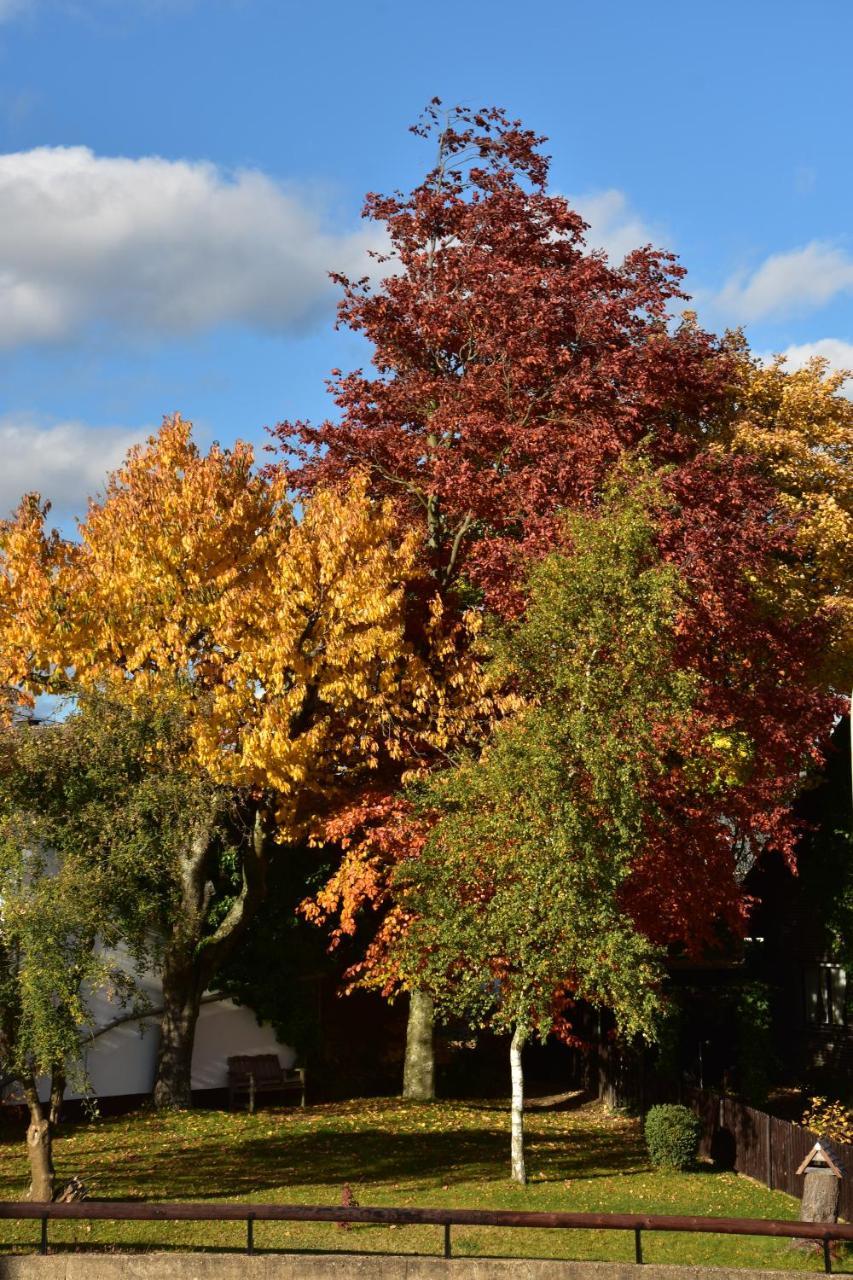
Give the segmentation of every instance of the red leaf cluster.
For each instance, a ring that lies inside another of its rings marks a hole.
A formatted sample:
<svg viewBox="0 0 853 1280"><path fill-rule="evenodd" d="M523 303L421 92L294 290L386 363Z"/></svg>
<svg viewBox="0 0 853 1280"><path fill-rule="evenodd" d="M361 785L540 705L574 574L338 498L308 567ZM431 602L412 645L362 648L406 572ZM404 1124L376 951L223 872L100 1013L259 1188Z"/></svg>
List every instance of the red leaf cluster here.
<svg viewBox="0 0 853 1280"><path fill-rule="evenodd" d="M593 502L604 477L623 451L641 445L658 462L678 463L693 454L707 424L731 391L732 365L726 346L688 319L673 331L667 313L685 272L672 255L645 246L616 266L584 245L585 224L564 198L544 192L548 163L535 149L540 140L494 109L430 121L440 132L439 164L409 196L368 196L364 216L386 225L394 270L378 288L344 278L338 323L365 335L374 350L375 373L336 374L331 385L341 420L318 425L282 423L275 432L286 452L299 442L288 479L302 493L344 479L356 468L368 469L376 493L396 497L406 518L421 526L437 571L451 577L463 566L499 610L526 544L546 541L556 508Z"/></svg>

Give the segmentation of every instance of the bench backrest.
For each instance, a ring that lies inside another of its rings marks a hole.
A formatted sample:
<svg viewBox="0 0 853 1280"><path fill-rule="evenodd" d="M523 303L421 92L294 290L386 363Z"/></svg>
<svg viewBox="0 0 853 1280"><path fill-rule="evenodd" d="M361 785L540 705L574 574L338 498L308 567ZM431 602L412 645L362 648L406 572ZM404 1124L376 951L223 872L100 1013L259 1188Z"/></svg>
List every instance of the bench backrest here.
<svg viewBox="0 0 853 1280"><path fill-rule="evenodd" d="M276 1055L257 1055L253 1056L241 1055L228 1058L228 1067L229 1077L232 1081L248 1080L249 1076L253 1076L256 1084L279 1082L283 1079L284 1075L279 1059Z"/></svg>

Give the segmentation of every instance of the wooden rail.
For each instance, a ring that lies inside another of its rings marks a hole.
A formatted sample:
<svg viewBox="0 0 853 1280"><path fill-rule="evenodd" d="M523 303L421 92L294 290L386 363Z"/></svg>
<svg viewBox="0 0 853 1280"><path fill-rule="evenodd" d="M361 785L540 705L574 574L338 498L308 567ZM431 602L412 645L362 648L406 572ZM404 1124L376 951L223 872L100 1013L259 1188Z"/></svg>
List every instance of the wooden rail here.
<svg viewBox="0 0 853 1280"><path fill-rule="evenodd" d="M294 1221L399 1225L436 1225L444 1227L444 1257L451 1257L451 1226L616 1230L633 1232L636 1263L642 1263L642 1232L659 1231L794 1238L815 1241L823 1246L824 1270L830 1274L832 1269L831 1247L832 1241L853 1241L853 1225L842 1223L828 1224L783 1220L613 1213L586 1213L464 1209L361 1207L201 1202L175 1202L89 1201L50 1204L0 1201L0 1219L35 1219L41 1222L40 1252L47 1253L49 1220L164 1221L241 1221L247 1223L246 1253L254 1253L254 1223L258 1221Z"/></svg>

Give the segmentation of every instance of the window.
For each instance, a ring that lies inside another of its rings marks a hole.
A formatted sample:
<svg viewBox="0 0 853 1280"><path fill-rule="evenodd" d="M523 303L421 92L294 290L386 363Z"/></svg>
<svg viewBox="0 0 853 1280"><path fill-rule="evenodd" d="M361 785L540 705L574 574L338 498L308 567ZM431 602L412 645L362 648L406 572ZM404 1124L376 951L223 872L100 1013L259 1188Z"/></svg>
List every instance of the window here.
<svg viewBox="0 0 853 1280"><path fill-rule="evenodd" d="M806 1020L810 1025L825 1026L844 1026L847 1021L847 976L845 970L840 966L829 964L819 964L804 967L804 987Z"/></svg>

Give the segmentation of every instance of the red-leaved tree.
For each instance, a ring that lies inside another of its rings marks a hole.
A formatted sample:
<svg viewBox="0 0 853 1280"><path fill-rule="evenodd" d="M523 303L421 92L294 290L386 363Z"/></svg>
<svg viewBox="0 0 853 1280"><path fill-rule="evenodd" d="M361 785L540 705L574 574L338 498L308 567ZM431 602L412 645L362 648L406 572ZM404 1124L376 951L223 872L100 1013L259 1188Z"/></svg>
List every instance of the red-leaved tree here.
<svg viewBox="0 0 853 1280"><path fill-rule="evenodd" d="M654 940L703 947L724 925L738 930L745 916L741 869L769 842L790 853L794 836L788 805L808 763L818 755L832 720L833 701L814 681L812 657L822 642L822 618L795 625L761 586L774 559L797 555L792 517L746 457L733 459L712 447L718 428L734 411L736 343L701 330L691 313L674 323L684 271L671 254L642 246L617 265L584 244L585 223L563 197L547 192L548 166L539 138L497 109L443 111L436 99L412 132L438 141L435 165L411 194L368 195L364 214L387 229L389 275L377 285L343 278L338 323L364 335L373 347L373 371L334 372L331 387L340 418L317 425L283 422L275 432L289 482L303 495L363 471L375 496L394 497L401 521L421 530L423 552L451 610L475 599L505 618L523 609L526 566L559 540L561 509L595 509L603 486L627 454L641 456L658 475L670 501L659 522L660 551L688 584L694 601L679 639L677 660L697 676L697 706L685 733L715 733L720 770L740 770L737 805L722 822L712 792L696 793L677 758L660 784L661 823L639 854L626 902ZM373 808L337 817L331 835L351 834L343 866L318 903L319 917L343 910L340 927L348 929L359 906L389 908L382 868L418 838L390 791ZM381 928L398 927L393 912Z"/></svg>

